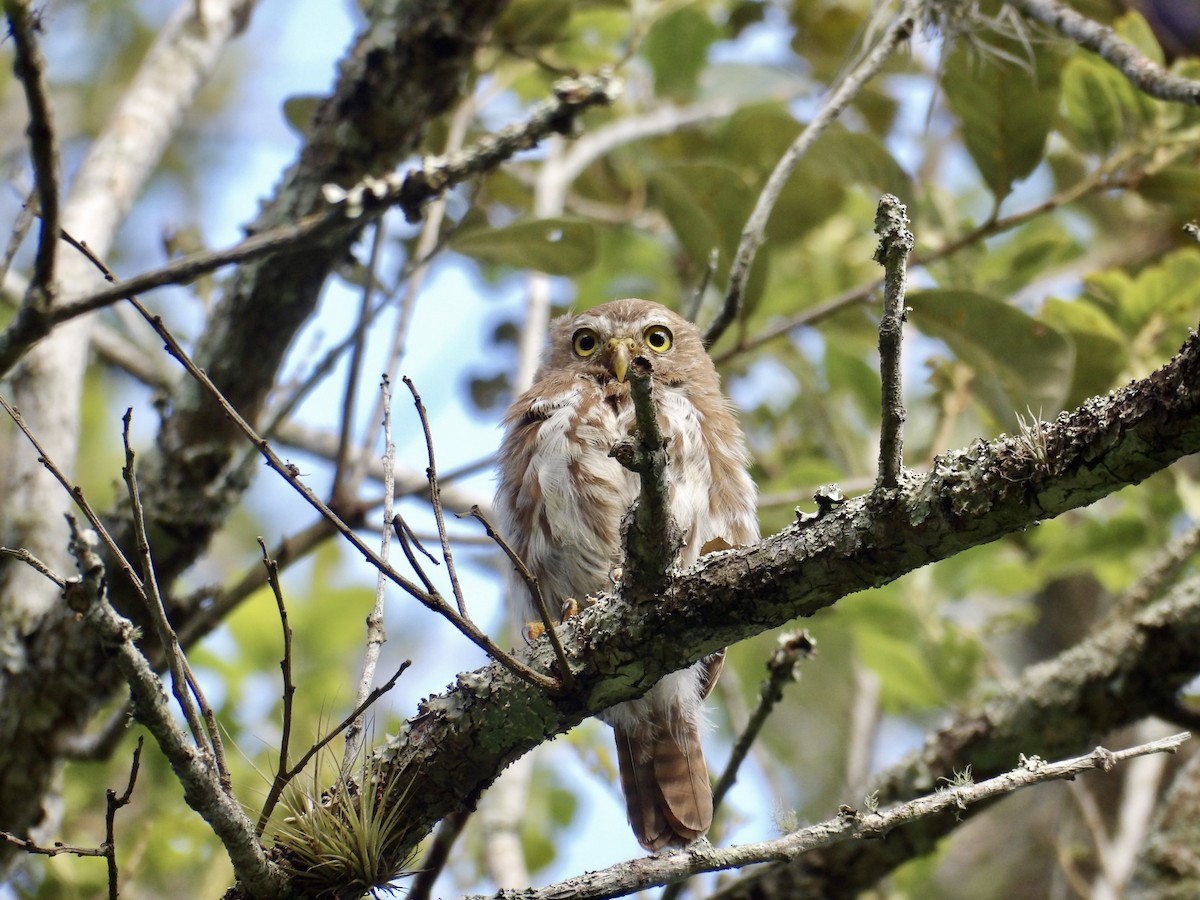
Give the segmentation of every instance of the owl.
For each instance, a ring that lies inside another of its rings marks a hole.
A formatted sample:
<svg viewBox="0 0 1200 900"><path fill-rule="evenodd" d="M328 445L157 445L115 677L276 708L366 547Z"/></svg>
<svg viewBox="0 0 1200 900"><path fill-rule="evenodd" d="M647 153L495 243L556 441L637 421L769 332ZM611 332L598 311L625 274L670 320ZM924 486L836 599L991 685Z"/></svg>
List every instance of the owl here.
<svg viewBox="0 0 1200 900"><path fill-rule="evenodd" d="M624 298L555 321L534 385L514 402L505 416L496 507L504 536L536 577L550 610L611 588L610 576L622 566L621 520L639 494L639 477L608 456L611 447L634 430L634 409L626 376L632 360L642 357L650 362L658 416L667 445L670 510L685 536L677 563L686 567L708 550L749 544L757 540L756 489L747 471L748 459L742 432L720 387L719 376L694 325L658 303ZM649 851L692 843L709 829L713 811L711 787L700 739L701 705L715 683L723 663L723 651L662 679L641 698L614 706L599 717L614 728L621 783L630 824L640 844ZM528 587L514 576L510 588L523 622L538 618Z"/></svg>

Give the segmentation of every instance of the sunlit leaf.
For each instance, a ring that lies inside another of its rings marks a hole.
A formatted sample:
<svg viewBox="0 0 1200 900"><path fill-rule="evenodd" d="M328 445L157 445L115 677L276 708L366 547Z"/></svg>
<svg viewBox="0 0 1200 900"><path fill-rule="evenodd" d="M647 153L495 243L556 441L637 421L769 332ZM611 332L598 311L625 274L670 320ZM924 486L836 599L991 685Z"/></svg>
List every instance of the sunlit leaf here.
<svg viewBox="0 0 1200 900"><path fill-rule="evenodd" d="M980 173L998 201L1008 195L1015 182L1028 176L1041 160L1047 135L1053 123L1060 96L1060 60L1051 50L1041 45L1033 53L1018 46L1013 49L1014 59L977 54L963 41L950 55L943 68L941 86L951 107L962 122L964 143Z"/></svg>
<svg viewBox="0 0 1200 900"><path fill-rule="evenodd" d="M461 230L453 235L449 242L451 249L481 261L506 265L514 268L535 270L554 275L569 275L584 271L593 265L596 254L596 226L585 220L569 218L545 218L519 221L511 225L498 228L484 227Z"/></svg>
<svg viewBox="0 0 1200 900"><path fill-rule="evenodd" d="M695 89L699 73L705 68L708 47L720 37L720 31L709 15L705 7L697 4L686 4L656 20L647 33L641 45L641 53L649 63L654 73L655 86L660 96L682 99L689 97Z"/></svg>
<svg viewBox="0 0 1200 900"><path fill-rule="evenodd" d="M909 294L910 321L925 334L943 340L959 358L973 367L975 376L973 386L977 396L1005 428L1015 426L1017 413L1025 414L1027 408L1045 417L1061 409L1070 385L1074 362L1074 350L1069 340L1055 328L992 296L965 291L931 290Z"/></svg>

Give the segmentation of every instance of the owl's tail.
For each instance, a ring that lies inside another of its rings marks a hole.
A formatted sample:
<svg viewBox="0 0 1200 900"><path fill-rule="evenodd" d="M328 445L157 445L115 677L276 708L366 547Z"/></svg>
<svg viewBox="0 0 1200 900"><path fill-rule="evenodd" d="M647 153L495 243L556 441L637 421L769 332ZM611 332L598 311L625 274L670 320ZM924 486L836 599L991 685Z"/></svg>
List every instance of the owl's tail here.
<svg viewBox="0 0 1200 900"><path fill-rule="evenodd" d="M713 797L698 729L695 723L676 723L675 727L661 729L650 739L637 739L620 727L614 727L621 781L629 821L639 842L646 850L654 852L668 845L685 846L705 834L711 824L713 813Z"/></svg>

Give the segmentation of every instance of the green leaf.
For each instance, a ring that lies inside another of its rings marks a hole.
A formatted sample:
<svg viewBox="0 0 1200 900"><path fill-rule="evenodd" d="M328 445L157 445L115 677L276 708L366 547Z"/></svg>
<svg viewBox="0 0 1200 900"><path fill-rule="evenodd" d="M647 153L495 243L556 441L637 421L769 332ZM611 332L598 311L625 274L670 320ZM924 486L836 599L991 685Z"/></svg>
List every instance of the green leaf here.
<svg viewBox="0 0 1200 900"><path fill-rule="evenodd" d="M693 260L703 266L713 248L717 248L720 255L716 276L718 284L725 278L753 200L749 187L738 171L728 166L709 163L683 163L654 168L647 176L652 198L667 217L680 242Z"/></svg>
<svg viewBox="0 0 1200 900"><path fill-rule="evenodd" d="M1194 215L1200 208L1200 173L1193 165L1178 165L1165 168L1140 180L1135 187L1139 194L1152 202L1173 206L1185 215Z"/></svg>
<svg viewBox="0 0 1200 900"><path fill-rule="evenodd" d="M1042 319L1070 336L1076 351L1076 360L1071 388L1064 402L1065 407L1077 406L1087 399L1110 390L1129 363L1128 340L1110 317L1085 298L1066 300L1051 298L1043 306Z"/></svg>
<svg viewBox="0 0 1200 900"><path fill-rule="evenodd" d="M571 275L580 273L592 267L596 257L596 227L594 223L579 219L563 217L523 220L501 228L478 227L456 233L448 242L451 249L480 261L539 271L553 275Z"/></svg>
<svg viewBox="0 0 1200 900"><path fill-rule="evenodd" d="M974 388L978 397L1005 428L1016 427L1016 415L1030 409L1044 418L1061 410L1071 384L1074 365L1074 349L1070 341L1055 328L992 296L968 291L932 290L909 294L910 321L926 335L943 340L960 359L972 366L975 373Z"/></svg>
<svg viewBox="0 0 1200 900"><path fill-rule="evenodd" d="M1032 53L1017 45L1012 48L1013 60L992 56L978 57L964 41L947 58L941 77L941 86L951 107L961 120L964 142L976 166L998 202L1010 192L1013 183L1029 175L1041 160L1046 140L1057 110L1060 93L1061 58L1043 46Z"/></svg>
<svg viewBox="0 0 1200 900"><path fill-rule="evenodd" d="M641 45L641 54L649 63L654 73L656 91L660 96L682 100L690 98L695 91L699 75L706 65L708 47L722 35L702 4L687 4L654 21Z"/></svg>
<svg viewBox="0 0 1200 900"><path fill-rule="evenodd" d="M1090 55L1079 53L1068 62L1063 77L1063 97L1067 130L1081 149L1102 155L1110 154L1155 118L1154 103L1131 85L1127 79L1106 63Z"/></svg>
<svg viewBox="0 0 1200 900"><path fill-rule="evenodd" d="M565 32L571 17L571 0L513 0L496 26L496 36L502 43L517 47L541 46L557 41Z"/></svg>

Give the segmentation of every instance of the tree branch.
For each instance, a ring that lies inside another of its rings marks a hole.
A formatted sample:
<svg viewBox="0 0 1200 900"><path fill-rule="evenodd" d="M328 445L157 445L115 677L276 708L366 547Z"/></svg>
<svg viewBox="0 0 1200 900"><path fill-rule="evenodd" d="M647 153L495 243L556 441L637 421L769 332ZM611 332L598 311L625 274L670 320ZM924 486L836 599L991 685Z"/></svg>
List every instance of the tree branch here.
<svg viewBox="0 0 1200 900"><path fill-rule="evenodd" d="M1057 657L1029 668L1015 684L985 706L959 714L951 723L927 739L924 747L876 777L870 791L885 805L925 793L940 781L968 768L979 778L997 773L1019 752L1053 756L1079 751L1113 731L1161 711L1163 697L1174 698L1200 665L1200 578L1194 578L1130 620L1113 623ZM717 894L721 900L746 900L761 896L823 897L832 893L854 894L873 885L903 863L930 852L942 837L959 825L960 816L932 818L876 844L843 845L790 864L749 873Z"/></svg>
<svg viewBox="0 0 1200 900"><path fill-rule="evenodd" d="M269 898L283 896L287 875L267 857L246 814L228 790L209 753L192 742L176 722L160 680L135 643L137 629L108 603L103 562L77 530L71 545L81 576L69 583L65 593L67 603L102 640L129 685L133 697L135 717L150 730L183 787L186 802L209 823L226 848L239 880L249 886L256 897Z"/></svg>
<svg viewBox="0 0 1200 900"><path fill-rule="evenodd" d="M1109 771L1119 762L1155 753L1174 753L1191 736L1185 733L1115 752L1099 747L1086 755L1051 763L1021 754L1019 767L985 781L938 787L936 792L883 811L860 812L844 806L838 817L797 831L780 838L755 844L722 848L701 844L637 859L536 890L501 890L492 895L493 900L605 900L701 873L735 869L762 862L794 860L814 850L857 839L880 839L896 828L945 811L958 811L1026 787L1056 780L1070 780L1087 771L1098 769ZM486 900L479 896L469 900Z"/></svg>
<svg viewBox="0 0 1200 900"><path fill-rule="evenodd" d="M917 12L921 4L912 0L905 0L891 25L871 52L841 81L816 114L780 159L767 181L744 228L732 264L723 309L704 335L705 346L712 346L736 319L756 254L763 241L767 224L780 194L801 159L821 135L838 117L870 79L880 70L900 43L909 38L915 25Z"/></svg>
<svg viewBox="0 0 1200 900"><path fill-rule="evenodd" d="M9 34L14 42L16 57L14 69L24 88L30 119L27 131L29 137L36 192L41 223L32 279L26 304L34 314L42 315L50 308L55 288L55 265L59 228L59 164L57 143L45 74L46 64L35 35L40 29L41 11L33 11L25 0L4 0L4 9L9 22Z"/></svg>
<svg viewBox="0 0 1200 900"><path fill-rule="evenodd" d="M905 206L894 195L886 194L879 201L874 230L880 239L874 259L885 268L883 310L879 326L879 351L882 388L882 409L878 487L888 490L898 487L903 470L903 426L906 416L902 391L901 362L902 325L905 319L906 259L913 249L914 237L908 229L909 222Z"/></svg>
<svg viewBox="0 0 1200 900"><path fill-rule="evenodd" d="M1084 16L1058 0L1008 0L1009 4L1028 18L1046 25L1088 50L1096 53L1116 68L1136 87L1151 97L1194 106L1200 104L1200 82L1170 73L1123 40L1110 28Z"/></svg>
<svg viewBox="0 0 1200 900"><path fill-rule="evenodd" d="M448 692L426 699L392 742L378 750L374 765L386 778L413 779L405 825L416 839L444 815L472 804L507 763L553 735L612 705L640 695L663 676L729 644L825 608L846 595L892 581L907 572L1099 499L1124 485L1137 483L1180 457L1200 450L1200 336L1193 335L1171 363L1105 398L1098 398L1044 426L1050 462L1036 460L1008 436L937 457L933 473L910 480L885 502L871 495L850 500L811 522L796 523L751 548L708 556L683 575L670 579L655 603L632 605L618 596L592 605L562 627L578 690L573 695L554 697L504 673L497 665L461 675ZM1092 708L1075 713L1080 733L1145 712L1155 694L1172 690L1173 678L1190 678L1200 660L1200 612L1173 628L1147 629L1160 644L1123 660L1126 667L1154 667L1103 689L1122 698L1101 716ZM541 641L529 649L532 667L544 670L552 663L552 650Z"/></svg>

